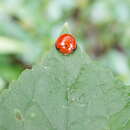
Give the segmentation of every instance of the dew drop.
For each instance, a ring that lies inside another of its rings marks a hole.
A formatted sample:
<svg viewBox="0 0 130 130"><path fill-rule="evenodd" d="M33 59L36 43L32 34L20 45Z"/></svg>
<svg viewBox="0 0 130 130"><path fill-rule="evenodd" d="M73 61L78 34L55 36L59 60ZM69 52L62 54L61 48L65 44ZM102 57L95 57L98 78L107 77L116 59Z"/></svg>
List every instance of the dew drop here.
<svg viewBox="0 0 130 130"><path fill-rule="evenodd" d="M33 118L37 115L35 113L31 113L30 117L31 115L31 118Z"/></svg>
<svg viewBox="0 0 130 130"><path fill-rule="evenodd" d="M44 69L47 70L49 68L46 66L44 66Z"/></svg>

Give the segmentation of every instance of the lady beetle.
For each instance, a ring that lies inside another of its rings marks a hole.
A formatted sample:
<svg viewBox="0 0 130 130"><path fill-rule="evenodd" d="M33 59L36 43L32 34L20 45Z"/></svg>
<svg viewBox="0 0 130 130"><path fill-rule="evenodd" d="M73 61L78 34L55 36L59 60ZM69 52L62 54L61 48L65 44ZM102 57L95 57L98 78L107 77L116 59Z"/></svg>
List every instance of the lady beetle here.
<svg viewBox="0 0 130 130"><path fill-rule="evenodd" d="M76 49L77 47L77 43L75 38L72 34L64 33L66 34L62 34L57 40L55 44L57 50L63 54L66 55L73 53Z"/></svg>

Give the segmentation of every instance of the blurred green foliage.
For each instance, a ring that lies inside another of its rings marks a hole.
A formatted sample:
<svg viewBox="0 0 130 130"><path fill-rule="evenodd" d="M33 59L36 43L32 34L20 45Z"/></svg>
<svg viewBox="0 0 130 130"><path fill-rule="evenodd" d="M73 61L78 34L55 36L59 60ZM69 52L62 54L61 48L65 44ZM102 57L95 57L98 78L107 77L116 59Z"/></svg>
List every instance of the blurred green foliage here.
<svg viewBox="0 0 130 130"><path fill-rule="evenodd" d="M116 75L117 73L120 79L124 81L125 84L130 84L130 22L130 1L128 0L69 0L10 0L0 0L0 88L7 86L10 81L17 79L18 75L25 69L30 69L33 64L40 62L41 58L45 56L48 52L53 44L56 38L60 32L63 25L66 21L68 22L72 31L75 35L86 51L91 57L98 60L103 64L112 68Z"/></svg>

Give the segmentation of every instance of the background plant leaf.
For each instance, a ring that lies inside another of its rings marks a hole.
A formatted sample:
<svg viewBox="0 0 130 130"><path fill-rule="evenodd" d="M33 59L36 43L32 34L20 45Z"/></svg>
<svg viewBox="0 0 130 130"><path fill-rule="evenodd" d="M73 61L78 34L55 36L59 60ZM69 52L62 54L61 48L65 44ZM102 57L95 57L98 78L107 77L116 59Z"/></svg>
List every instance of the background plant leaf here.
<svg viewBox="0 0 130 130"><path fill-rule="evenodd" d="M114 78L113 74L107 69L96 63L91 62L82 49L78 46L77 50L73 54L66 56L61 54L54 48L43 63L35 66L32 70L28 70L24 71L18 80L12 83L8 90L4 90L0 98L0 129L3 130L67 130L123 130L129 130L130 126L128 123L130 120L130 116L128 115L130 112L126 107L128 104L128 91L124 85Z"/></svg>

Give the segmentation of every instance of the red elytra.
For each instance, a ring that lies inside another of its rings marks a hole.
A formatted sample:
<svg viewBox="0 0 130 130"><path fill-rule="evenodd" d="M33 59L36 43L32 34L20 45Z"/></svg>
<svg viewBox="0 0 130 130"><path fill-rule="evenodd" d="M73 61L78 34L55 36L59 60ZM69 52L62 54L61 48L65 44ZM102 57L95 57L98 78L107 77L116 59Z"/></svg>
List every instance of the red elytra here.
<svg viewBox="0 0 130 130"><path fill-rule="evenodd" d="M60 35L57 40L55 44L57 50L60 50L58 51L65 55L71 54L72 53L76 50L77 46L77 43L75 37L71 34L66 33L61 35Z"/></svg>

